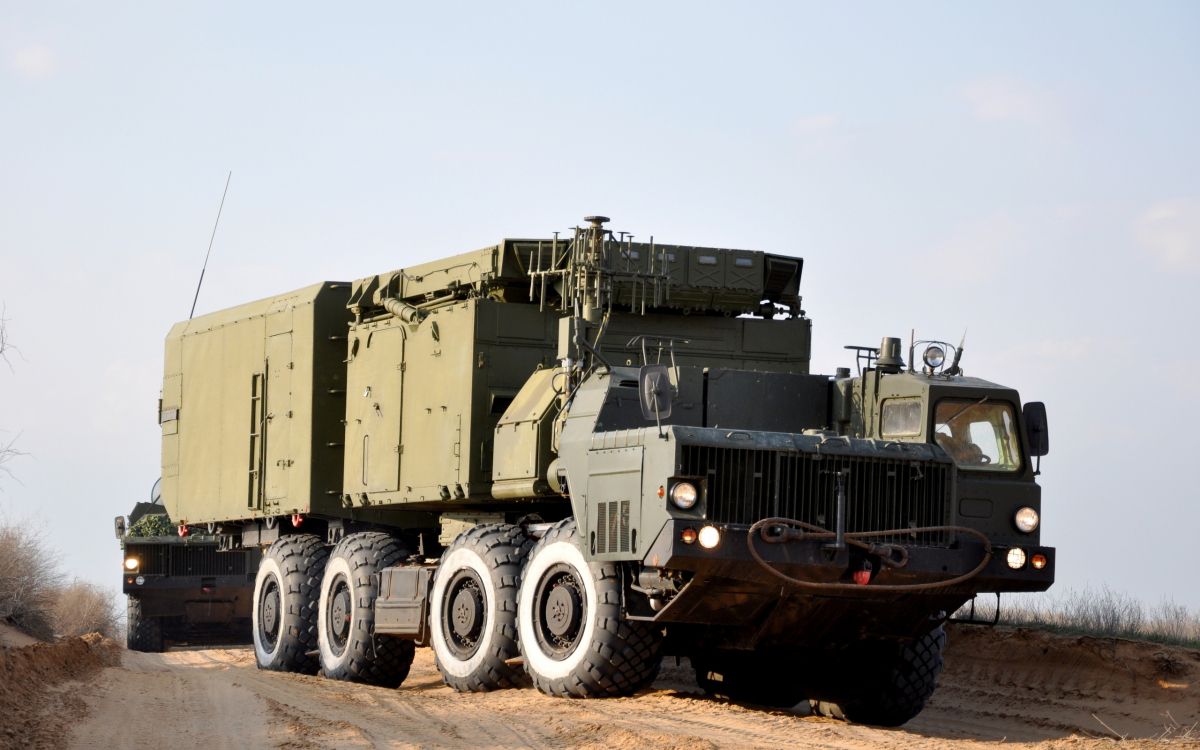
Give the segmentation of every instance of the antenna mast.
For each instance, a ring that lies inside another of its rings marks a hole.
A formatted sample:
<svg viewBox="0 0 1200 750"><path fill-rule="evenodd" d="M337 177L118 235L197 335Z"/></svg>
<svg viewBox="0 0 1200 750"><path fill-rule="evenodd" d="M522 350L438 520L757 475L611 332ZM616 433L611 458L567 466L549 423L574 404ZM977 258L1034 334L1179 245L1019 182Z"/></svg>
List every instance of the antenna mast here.
<svg viewBox="0 0 1200 750"><path fill-rule="evenodd" d="M210 240L198 282L191 309L189 316L189 321L193 317L203 279L215 237L232 174L231 169L228 174L211 235Z"/></svg>

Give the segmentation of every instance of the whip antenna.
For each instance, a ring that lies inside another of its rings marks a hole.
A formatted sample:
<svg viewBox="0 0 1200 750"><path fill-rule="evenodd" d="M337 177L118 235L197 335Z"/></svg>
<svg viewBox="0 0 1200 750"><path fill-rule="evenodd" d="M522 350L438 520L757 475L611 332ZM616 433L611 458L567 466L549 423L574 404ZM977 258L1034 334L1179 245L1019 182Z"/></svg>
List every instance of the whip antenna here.
<svg viewBox="0 0 1200 750"><path fill-rule="evenodd" d="M218 211L206 253L204 261L189 315L189 321L193 317L200 289L203 281L204 275L223 208L223 206L231 178L232 172L228 173L224 189L219 206Z"/></svg>

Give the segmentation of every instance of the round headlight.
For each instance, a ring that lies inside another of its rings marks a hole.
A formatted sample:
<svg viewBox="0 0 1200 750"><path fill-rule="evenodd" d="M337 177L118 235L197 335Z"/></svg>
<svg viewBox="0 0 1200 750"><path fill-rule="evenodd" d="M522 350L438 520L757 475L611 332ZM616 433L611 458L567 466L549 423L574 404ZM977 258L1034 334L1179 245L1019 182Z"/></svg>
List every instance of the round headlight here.
<svg viewBox="0 0 1200 750"><path fill-rule="evenodd" d="M720 532L715 526L708 525L701 528L698 535L698 540L701 546L707 549L713 549L720 543Z"/></svg>
<svg viewBox="0 0 1200 750"><path fill-rule="evenodd" d="M1017 529L1024 533L1031 533L1038 528L1040 521L1039 515L1037 511L1030 507L1022 507L1016 513L1014 517L1014 522Z"/></svg>
<svg viewBox="0 0 1200 750"><path fill-rule="evenodd" d="M145 583L145 579L143 576L139 575L136 579L136 583L139 587Z"/></svg>
<svg viewBox="0 0 1200 750"><path fill-rule="evenodd" d="M137 559L132 557L124 559L124 566L126 570L132 571L137 569L139 563Z"/></svg>
<svg viewBox="0 0 1200 750"><path fill-rule="evenodd" d="M925 364L934 369L940 368L945 360L945 352L940 346L934 345L929 345L925 351L923 357Z"/></svg>
<svg viewBox="0 0 1200 750"><path fill-rule="evenodd" d="M1022 548L1014 547L1009 549L1007 556L1007 563L1009 567L1015 570L1024 567L1026 560L1026 553Z"/></svg>
<svg viewBox="0 0 1200 750"><path fill-rule="evenodd" d="M695 506L698 498L698 492L696 486L688 482L679 482L674 485L671 490L670 495L672 503L677 507L683 510L688 510Z"/></svg>

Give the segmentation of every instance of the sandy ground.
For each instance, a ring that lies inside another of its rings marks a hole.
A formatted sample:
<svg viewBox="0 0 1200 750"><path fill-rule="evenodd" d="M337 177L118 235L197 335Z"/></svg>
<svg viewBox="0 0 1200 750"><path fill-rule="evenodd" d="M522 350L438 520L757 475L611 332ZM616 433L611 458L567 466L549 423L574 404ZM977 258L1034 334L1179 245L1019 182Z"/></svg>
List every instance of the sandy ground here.
<svg viewBox="0 0 1200 750"><path fill-rule="evenodd" d="M258 671L249 647L177 649L164 654L123 653L121 665L52 688L42 709L41 746L106 749L157 747L188 748L617 748L845 748L1016 747L1069 748L1112 746L1200 747L1200 652L1106 639L1056 637L1040 632L956 629L938 694L919 717L898 731L852 725L795 711L770 711L706 699L697 694L690 668L670 660L651 690L627 699L580 701L548 698L529 688L483 694L456 694L442 684L429 650L420 648L411 676L398 691L303 676Z"/></svg>

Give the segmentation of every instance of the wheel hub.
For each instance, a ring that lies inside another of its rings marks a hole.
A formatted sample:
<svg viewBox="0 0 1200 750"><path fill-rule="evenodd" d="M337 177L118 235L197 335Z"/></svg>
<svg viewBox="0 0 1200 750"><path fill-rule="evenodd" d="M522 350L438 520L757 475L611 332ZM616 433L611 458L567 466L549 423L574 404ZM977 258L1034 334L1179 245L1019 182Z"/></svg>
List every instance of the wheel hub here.
<svg viewBox="0 0 1200 750"><path fill-rule="evenodd" d="M339 655L344 653L350 633L350 628L353 612L353 600L352 593L345 576L339 573L333 581L330 587L328 597L328 607L325 627L325 631L331 651Z"/></svg>
<svg viewBox="0 0 1200 750"><path fill-rule="evenodd" d="M259 628L262 639L268 647L273 647L278 634L280 622L280 593L276 581L272 578L267 582L259 606Z"/></svg>
<svg viewBox="0 0 1200 750"><path fill-rule="evenodd" d="M534 631L539 645L545 654L556 661L566 659L578 646L582 639L588 615L587 601L581 576L572 565L559 563L548 568L539 581L534 595Z"/></svg>
<svg viewBox="0 0 1200 750"><path fill-rule="evenodd" d="M465 568L456 572L446 587L442 607L442 633L448 647L458 658L467 659L474 655L478 649L485 624L487 604L481 579L473 570Z"/></svg>
<svg viewBox="0 0 1200 750"><path fill-rule="evenodd" d="M351 617L351 605L349 592L343 587L334 596L330 612L330 623L333 633L344 638L348 631Z"/></svg>
<svg viewBox="0 0 1200 750"><path fill-rule="evenodd" d="M549 630L555 635L560 637L576 628L581 615L582 603L577 591L572 585L560 584L551 591L547 601L546 618Z"/></svg>

